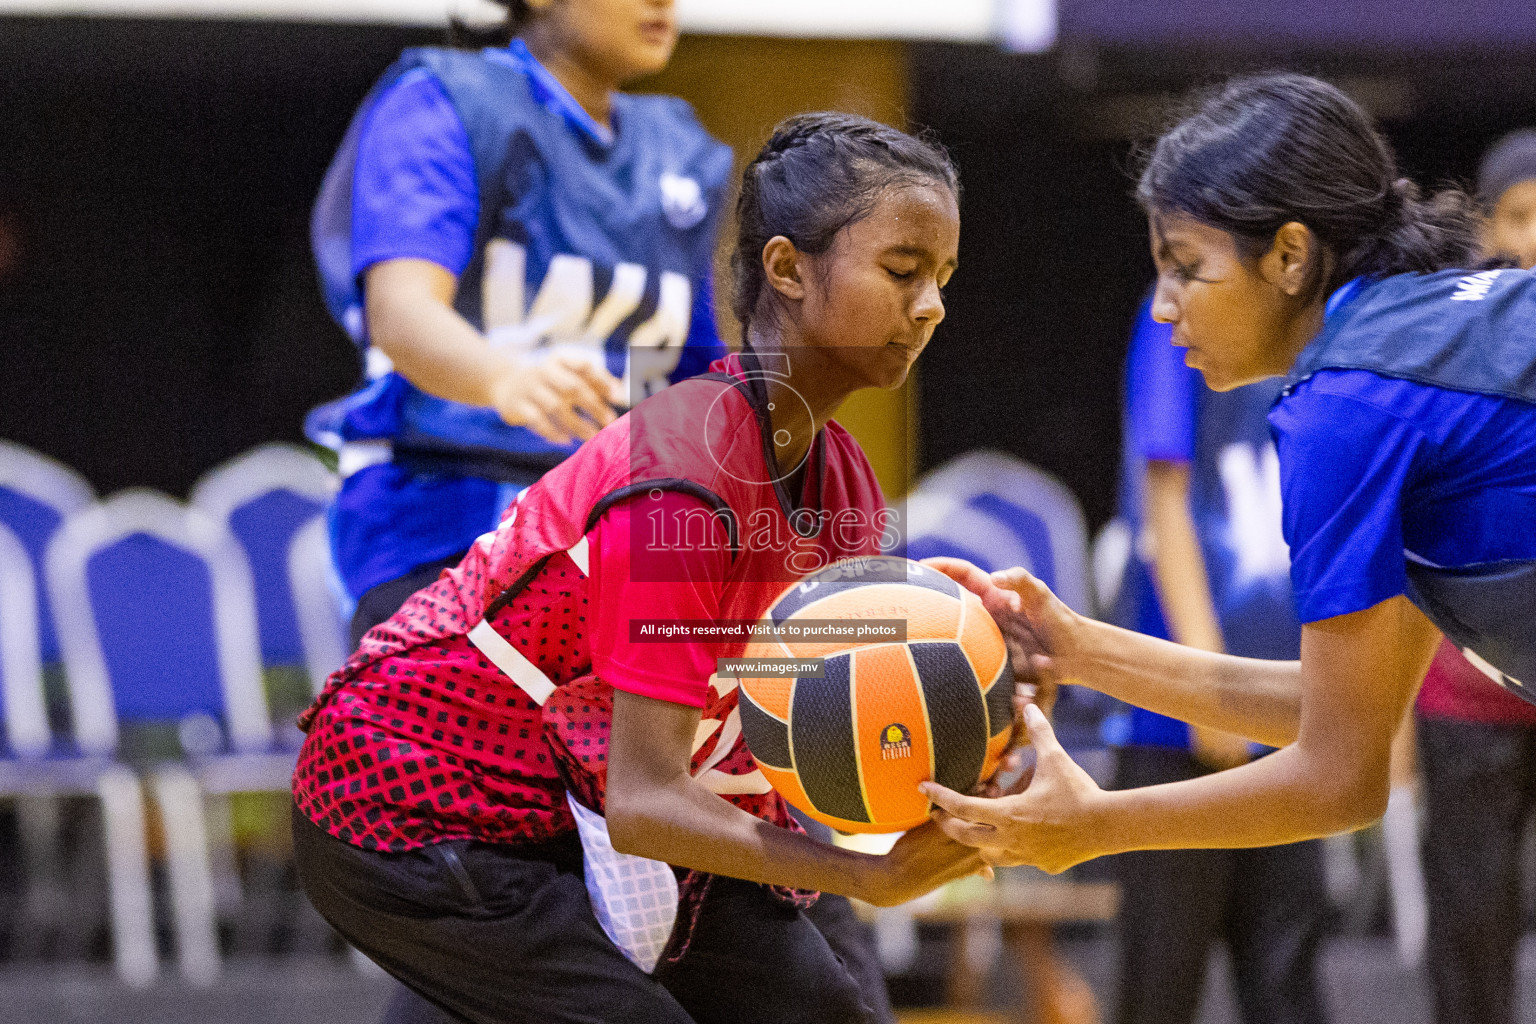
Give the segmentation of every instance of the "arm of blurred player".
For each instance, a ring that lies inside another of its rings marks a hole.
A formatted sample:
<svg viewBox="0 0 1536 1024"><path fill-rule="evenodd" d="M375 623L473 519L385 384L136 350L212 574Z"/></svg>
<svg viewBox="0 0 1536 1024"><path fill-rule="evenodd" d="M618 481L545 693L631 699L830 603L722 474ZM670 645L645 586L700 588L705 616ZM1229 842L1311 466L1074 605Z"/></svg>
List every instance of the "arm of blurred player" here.
<svg viewBox="0 0 1536 1024"><path fill-rule="evenodd" d="M1149 459L1146 469L1146 518L1152 544L1154 577L1159 601L1174 641L1186 646L1217 653L1224 653L1225 645L1210 588L1207 569L1190 508L1190 469L1188 463ZM1192 753L1207 766L1224 769L1245 763L1250 759L1248 741L1239 736L1203 726L1190 725Z"/></svg>
<svg viewBox="0 0 1536 1024"><path fill-rule="evenodd" d="M611 405L621 400L618 381L592 362L557 354L534 363L491 345L452 305L458 279L450 270L429 260L400 257L373 264L364 274L366 313L371 343L388 355L399 373L428 394L464 404L494 409L509 425L526 426L554 443L587 440L616 417Z"/></svg>

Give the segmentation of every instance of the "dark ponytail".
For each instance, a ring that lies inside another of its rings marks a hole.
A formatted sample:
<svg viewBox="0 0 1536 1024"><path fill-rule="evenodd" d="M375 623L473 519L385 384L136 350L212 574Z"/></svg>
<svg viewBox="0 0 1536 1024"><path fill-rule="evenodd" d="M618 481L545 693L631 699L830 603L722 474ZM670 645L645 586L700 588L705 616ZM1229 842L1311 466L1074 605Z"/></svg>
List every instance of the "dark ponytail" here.
<svg viewBox="0 0 1536 1024"><path fill-rule="evenodd" d="M1252 256L1267 250L1280 226L1293 221L1306 225L1335 257L1330 275L1317 284L1330 291L1353 277L1432 271L1476 264L1480 222L1473 200L1454 188L1424 198L1413 182L1399 176L1394 154L1364 112L1338 89L1320 80L1292 73L1236 78L1198 100L1194 109L1155 144L1141 173L1137 197L1150 215L1178 213L1233 234Z"/></svg>
<svg viewBox="0 0 1536 1024"><path fill-rule="evenodd" d="M514 38L526 23L530 10L525 0L491 0L498 6L505 8L506 12L504 19L492 25L479 25L468 23L456 15L450 17L448 36L449 45L462 48L478 48L486 46L505 46Z"/></svg>
<svg viewBox="0 0 1536 1024"><path fill-rule="evenodd" d="M767 143L744 172L737 208L738 238L731 260L734 288L733 311L745 330L756 311L765 280L761 257L768 240L781 235L791 240L799 250L813 255L827 251L839 231L870 213L882 191L891 187L938 183L959 195L958 173L945 150L933 140L914 136L861 116L835 112L797 114L779 123Z"/></svg>

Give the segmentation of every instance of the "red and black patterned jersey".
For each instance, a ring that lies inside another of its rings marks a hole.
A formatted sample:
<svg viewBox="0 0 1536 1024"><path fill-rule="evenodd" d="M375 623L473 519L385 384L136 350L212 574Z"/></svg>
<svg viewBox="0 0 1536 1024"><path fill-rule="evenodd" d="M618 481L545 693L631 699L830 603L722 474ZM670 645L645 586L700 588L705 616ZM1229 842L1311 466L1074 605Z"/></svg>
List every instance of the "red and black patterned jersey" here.
<svg viewBox="0 0 1536 1024"><path fill-rule="evenodd" d="M610 509L682 494L713 513L712 543L725 552L715 616L723 620L756 619L790 581L837 558L876 553L886 518L878 484L857 443L834 422L818 434L806 475L815 506L795 510L768 465L771 450L761 392L735 356L716 364L719 372L680 383L636 407L523 494L495 531L479 538L463 559L372 631L300 721L309 733L293 780L296 803L307 816L336 837L368 849L404 850L456 838L505 843L534 842L574 828L564 799L568 787L581 802L602 811L613 687L593 670L588 561L593 533ZM792 819L741 743L735 680L698 680L702 717L690 768L702 784L756 816L787 826ZM740 654L739 643L719 649L720 656ZM624 541L644 547L639 534Z"/></svg>

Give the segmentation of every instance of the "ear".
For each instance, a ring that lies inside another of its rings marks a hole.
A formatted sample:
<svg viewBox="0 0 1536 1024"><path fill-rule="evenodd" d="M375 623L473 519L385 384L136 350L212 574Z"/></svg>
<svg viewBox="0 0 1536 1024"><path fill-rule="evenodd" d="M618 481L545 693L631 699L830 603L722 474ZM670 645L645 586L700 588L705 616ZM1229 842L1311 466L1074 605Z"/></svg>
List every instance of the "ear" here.
<svg viewBox="0 0 1536 1024"><path fill-rule="evenodd" d="M780 296L793 301L802 300L805 296L805 287L802 280L801 265L802 254L787 237L778 234L765 244L762 254L762 260L766 281Z"/></svg>
<svg viewBox="0 0 1536 1024"><path fill-rule="evenodd" d="M1260 259L1261 272L1267 281L1291 297L1303 296L1317 276L1318 265L1324 258L1323 249L1316 235L1302 223L1292 221L1281 226L1277 231L1269 251Z"/></svg>

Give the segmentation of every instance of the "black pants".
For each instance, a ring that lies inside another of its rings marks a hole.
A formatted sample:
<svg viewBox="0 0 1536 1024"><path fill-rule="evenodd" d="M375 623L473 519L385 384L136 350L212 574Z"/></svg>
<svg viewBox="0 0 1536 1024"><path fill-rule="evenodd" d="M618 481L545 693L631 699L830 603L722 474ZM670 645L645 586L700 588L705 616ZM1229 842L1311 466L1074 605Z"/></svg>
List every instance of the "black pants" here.
<svg viewBox="0 0 1536 1024"><path fill-rule="evenodd" d="M894 1024L895 1019L871 929L858 920L849 901L843 896L826 893L806 915L861 987L865 1004L871 1009L876 1024ZM416 591L432 583L444 567L456 564L463 555L459 555L417 567L405 576L373 587L360 598L351 623L351 642L354 649L367 630L389 618ZM396 990L385 1010L381 1024L444 1024L450 1017L408 987ZM831 842L830 829L797 815L809 833L825 842Z"/></svg>
<svg viewBox="0 0 1536 1024"><path fill-rule="evenodd" d="M1190 1024L1198 1011L1212 940L1224 939L1230 953L1241 1016L1247 1024L1313 1024L1327 1020L1318 987L1315 968L1326 904L1320 849L1314 841L1265 849L1140 851L1114 857L1123 894L1119 920L1121 951L1118 1021L1122 1024ZM1192 779L1209 771L1185 750L1151 747L1126 747L1119 751L1115 789L1128 789Z"/></svg>
<svg viewBox="0 0 1536 1024"><path fill-rule="evenodd" d="M1515 957L1521 930L1519 876L1521 838L1536 797L1536 726L1492 725L1419 716L1417 726L1424 799L1423 860L1428 901L1428 967L1431 976L1437 1024L1513 1024Z"/></svg>
<svg viewBox="0 0 1536 1024"><path fill-rule="evenodd" d="M457 1020L485 1024L871 1024L875 1019L857 984L814 926L798 911L774 899L763 886L717 877L706 896L689 950L676 964L662 965L652 977L637 969L607 938L593 914L583 878L580 846L574 837L529 848L457 841L404 853L366 852L327 834L294 809L294 846L301 879L312 902L342 935L397 978Z"/></svg>

